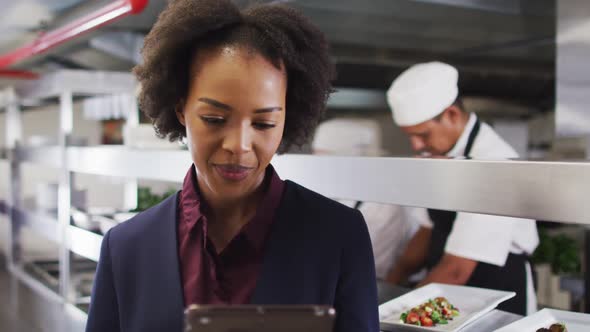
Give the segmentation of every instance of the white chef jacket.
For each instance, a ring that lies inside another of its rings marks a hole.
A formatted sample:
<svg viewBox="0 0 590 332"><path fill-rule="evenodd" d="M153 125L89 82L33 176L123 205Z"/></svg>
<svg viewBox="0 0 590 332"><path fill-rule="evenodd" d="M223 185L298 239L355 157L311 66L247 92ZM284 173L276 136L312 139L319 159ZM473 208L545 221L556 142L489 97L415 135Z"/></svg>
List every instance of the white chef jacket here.
<svg viewBox="0 0 590 332"><path fill-rule="evenodd" d="M362 213L367 225L372 244L377 278L384 279L403 253L409 240L413 237L420 225L407 216L406 212L407 208L399 205L385 204L370 202L362 202L358 209ZM352 201L344 201L340 200L340 202L350 207L355 207L356 202Z"/></svg>
<svg viewBox="0 0 590 332"><path fill-rule="evenodd" d="M510 253L519 254L532 254L539 242L535 220L528 219L460 212L458 212L445 246L445 253L503 267ZM470 157L477 159L499 160L519 157L515 150L497 134L493 130L490 126L482 122L477 136L471 148ZM460 157L464 155L469 135L476 122L476 116L472 113L459 140L446 156L453 157ZM426 209L414 209L410 215L424 227L433 227ZM527 293L529 312L534 312L533 305L536 306L530 268L527 263Z"/></svg>

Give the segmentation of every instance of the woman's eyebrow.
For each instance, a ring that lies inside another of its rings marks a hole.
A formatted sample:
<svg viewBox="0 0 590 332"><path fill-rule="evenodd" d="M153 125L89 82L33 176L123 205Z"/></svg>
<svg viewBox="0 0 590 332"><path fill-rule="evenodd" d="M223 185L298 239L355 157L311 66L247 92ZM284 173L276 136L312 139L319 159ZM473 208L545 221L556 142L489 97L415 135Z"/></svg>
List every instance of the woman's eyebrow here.
<svg viewBox="0 0 590 332"><path fill-rule="evenodd" d="M230 111L234 109L230 106L221 102L217 101L213 99L202 97L203 98L199 98L198 101L208 104L216 108L218 108L223 110Z"/></svg>
<svg viewBox="0 0 590 332"><path fill-rule="evenodd" d="M205 103L219 109L227 111L232 111L233 109L232 107L219 101L210 98L202 97L197 100L204 103ZM282 107L276 106L272 106L274 107L267 107L258 109L253 112L255 113L267 113L281 111L283 110Z"/></svg>
<svg viewBox="0 0 590 332"><path fill-rule="evenodd" d="M255 110L254 114L255 113L266 113L278 111L282 111L282 108L277 106L273 107L271 107L263 108Z"/></svg>

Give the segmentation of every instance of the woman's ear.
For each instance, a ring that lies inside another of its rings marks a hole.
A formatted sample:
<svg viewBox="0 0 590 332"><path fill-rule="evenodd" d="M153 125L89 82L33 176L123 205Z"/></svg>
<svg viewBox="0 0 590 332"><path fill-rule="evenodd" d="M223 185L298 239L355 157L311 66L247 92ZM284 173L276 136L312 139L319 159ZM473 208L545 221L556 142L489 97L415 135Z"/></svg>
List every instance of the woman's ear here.
<svg viewBox="0 0 590 332"><path fill-rule="evenodd" d="M182 101L180 102L179 102L175 108L175 113L178 120L182 125L186 127L184 112L183 108L184 102Z"/></svg>

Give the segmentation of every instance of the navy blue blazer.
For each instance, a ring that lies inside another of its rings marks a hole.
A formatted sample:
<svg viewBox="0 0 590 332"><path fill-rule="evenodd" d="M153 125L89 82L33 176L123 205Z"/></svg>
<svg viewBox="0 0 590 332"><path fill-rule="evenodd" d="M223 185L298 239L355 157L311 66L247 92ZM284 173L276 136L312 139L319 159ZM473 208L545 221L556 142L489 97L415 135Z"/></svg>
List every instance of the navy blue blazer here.
<svg viewBox="0 0 590 332"><path fill-rule="evenodd" d="M335 332L379 332L377 293L373 254L367 227L361 214L357 211L320 195L290 181L286 181L285 190L267 243L258 281L251 300L251 304L319 304L332 305L337 311ZM175 194L156 206L113 228L104 236L92 294L86 332L143 331L163 331L182 332L184 303L178 255L177 232L177 200L179 195Z"/></svg>

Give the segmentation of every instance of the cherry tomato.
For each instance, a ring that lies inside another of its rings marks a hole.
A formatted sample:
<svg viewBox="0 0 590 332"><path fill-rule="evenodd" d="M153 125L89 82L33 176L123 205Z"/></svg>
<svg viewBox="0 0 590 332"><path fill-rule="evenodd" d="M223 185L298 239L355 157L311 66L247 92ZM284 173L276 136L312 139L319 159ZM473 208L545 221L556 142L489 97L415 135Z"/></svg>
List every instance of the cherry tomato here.
<svg viewBox="0 0 590 332"><path fill-rule="evenodd" d="M420 321L421 321L421 325L424 326L433 326L433 320L430 318L426 317L422 317Z"/></svg>
<svg viewBox="0 0 590 332"><path fill-rule="evenodd" d="M414 312L409 312L406 318L406 323L411 324L417 325L417 324L420 320L420 318L418 314Z"/></svg>
<svg viewBox="0 0 590 332"><path fill-rule="evenodd" d="M451 315L451 311L449 309L445 308L443 308L442 311L443 316L448 317Z"/></svg>

